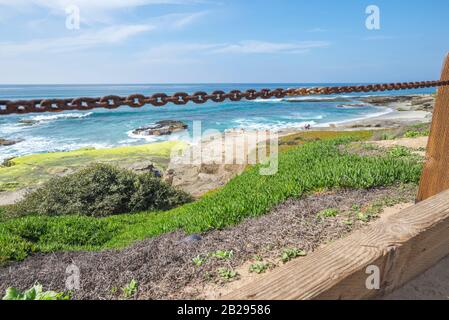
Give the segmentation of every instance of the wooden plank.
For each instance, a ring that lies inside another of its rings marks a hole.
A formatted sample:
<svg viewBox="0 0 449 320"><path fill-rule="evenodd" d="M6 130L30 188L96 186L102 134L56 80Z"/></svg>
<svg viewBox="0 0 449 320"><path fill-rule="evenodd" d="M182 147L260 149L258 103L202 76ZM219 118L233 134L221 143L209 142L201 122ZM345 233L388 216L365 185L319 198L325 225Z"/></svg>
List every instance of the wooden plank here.
<svg viewBox="0 0 449 320"><path fill-rule="evenodd" d="M449 85L438 89L434 110L430 135L427 150L427 158L421 179L420 186L417 198L417 202L424 200L445 190L449 189ZM449 80L449 54L446 58L442 71L441 80Z"/></svg>
<svg viewBox="0 0 449 320"><path fill-rule="evenodd" d="M347 237L321 248L305 257L293 261L273 271L254 282L244 286L223 298L227 300L290 300L313 299L368 299L378 297L393 291L434 265L449 254L449 190L393 215L381 219L364 229L354 233ZM366 281L369 276L366 272L368 266L377 266L380 271L380 290L367 290Z"/></svg>

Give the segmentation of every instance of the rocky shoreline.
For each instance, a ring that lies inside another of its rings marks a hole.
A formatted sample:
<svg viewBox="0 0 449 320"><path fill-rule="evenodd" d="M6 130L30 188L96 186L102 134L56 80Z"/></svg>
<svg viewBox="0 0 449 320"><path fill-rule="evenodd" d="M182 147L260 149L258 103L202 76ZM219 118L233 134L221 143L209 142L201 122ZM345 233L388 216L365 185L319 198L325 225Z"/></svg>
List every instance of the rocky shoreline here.
<svg viewBox="0 0 449 320"><path fill-rule="evenodd" d="M383 96L361 97L355 100L360 102L352 102L362 109L364 104L390 108L392 111L380 116L362 120L358 120L322 127L316 126L311 130L322 131L346 131L369 130L397 129L416 124L431 122L433 108L435 100L435 95L427 94L425 95L395 96ZM222 186L233 177L244 170L245 165L229 165L217 164L211 161L206 164L185 164L176 157L171 160L165 173L157 171L157 175L162 176L172 185L182 189L197 197L209 191ZM168 120L159 122L154 125L136 129L133 133L140 135L166 135L187 129L187 125L179 121ZM17 200L15 192L21 192L21 190L5 193L0 191L0 205L9 204ZM130 169L141 172L152 168L152 161L144 161L128 167ZM202 154L212 154L216 147L211 141L204 140ZM279 136L286 136L304 131L296 129L287 129L279 132ZM244 130L237 131L232 134L239 136L251 134ZM0 139L0 148L3 142L13 144L19 142Z"/></svg>
<svg viewBox="0 0 449 320"><path fill-rule="evenodd" d="M391 109L391 111L379 116L361 120L350 121L336 125L335 128L339 130L370 129L399 128L405 126L431 122L436 96L431 94L426 94L422 95L390 96L381 96L363 97L359 99L361 102L380 107L385 107Z"/></svg>

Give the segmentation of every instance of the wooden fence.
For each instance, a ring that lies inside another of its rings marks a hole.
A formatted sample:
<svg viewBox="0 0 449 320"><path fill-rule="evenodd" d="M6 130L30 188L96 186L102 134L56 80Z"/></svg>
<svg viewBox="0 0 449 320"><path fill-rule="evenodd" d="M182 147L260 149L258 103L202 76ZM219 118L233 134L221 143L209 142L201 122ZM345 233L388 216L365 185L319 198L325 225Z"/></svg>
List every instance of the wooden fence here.
<svg viewBox="0 0 449 320"><path fill-rule="evenodd" d="M395 290L436 264L449 254L449 87L445 86L438 89L425 165L420 184L416 205L391 216L379 220L366 228L316 251L308 256L294 261L227 295L224 299L278 300L291 299L368 299L382 296ZM379 290L366 284L370 274L378 270L380 277ZM441 80L449 80L449 54L444 63Z"/></svg>

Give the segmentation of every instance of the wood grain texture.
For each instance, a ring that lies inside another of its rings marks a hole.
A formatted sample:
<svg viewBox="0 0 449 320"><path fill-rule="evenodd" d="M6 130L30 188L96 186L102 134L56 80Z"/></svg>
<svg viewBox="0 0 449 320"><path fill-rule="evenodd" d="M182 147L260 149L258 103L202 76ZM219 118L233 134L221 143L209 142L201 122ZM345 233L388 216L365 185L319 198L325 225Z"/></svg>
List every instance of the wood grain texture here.
<svg viewBox="0 0 449 320"><path fill-rule="evenodd" d="M449 86L439 87L435 104L431 129L427 150L426 161L421 179L419 191L417 197L417 202L424 200L445 190L449 189ZM449 80L449 54L445 60L441 76L441 80Z"/></svg>
<svg viewBox="0 0 449 320"><path fill-rule="evenodd" d="M369 299L379 297L393 291L434 265L449 254L449 190L391 216L378 220L370 226L351 235L317 250L306 257L295 260L262 277L255 282L247 285L222 298L226 300L290 300L313 299ZM380 270L380 290L368 290L366 286L367 274L367 267L373 265L378 266Z"/></svg>

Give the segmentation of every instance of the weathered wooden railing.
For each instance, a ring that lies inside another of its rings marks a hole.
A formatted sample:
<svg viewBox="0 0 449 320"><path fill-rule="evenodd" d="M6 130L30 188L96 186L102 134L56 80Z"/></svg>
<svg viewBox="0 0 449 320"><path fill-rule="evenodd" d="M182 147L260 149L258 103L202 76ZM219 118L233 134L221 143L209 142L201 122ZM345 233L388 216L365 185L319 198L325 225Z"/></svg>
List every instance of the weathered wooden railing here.
<svg viewBox="0 0 449 320"><path fill-rule="evenodd" d="M419 188L416 205L393 215L381 219L364 229L320 249L301 259L294 261L227 295L225 299L281 300L286 299L366 299L379 297L395 290L436 264L449 254L449 87L440 87L438 90L427 151L427 157ZM379 271L379 287L367 285L370 273ZM449 80L449 55L445 60L441 80Z"/></svg>

